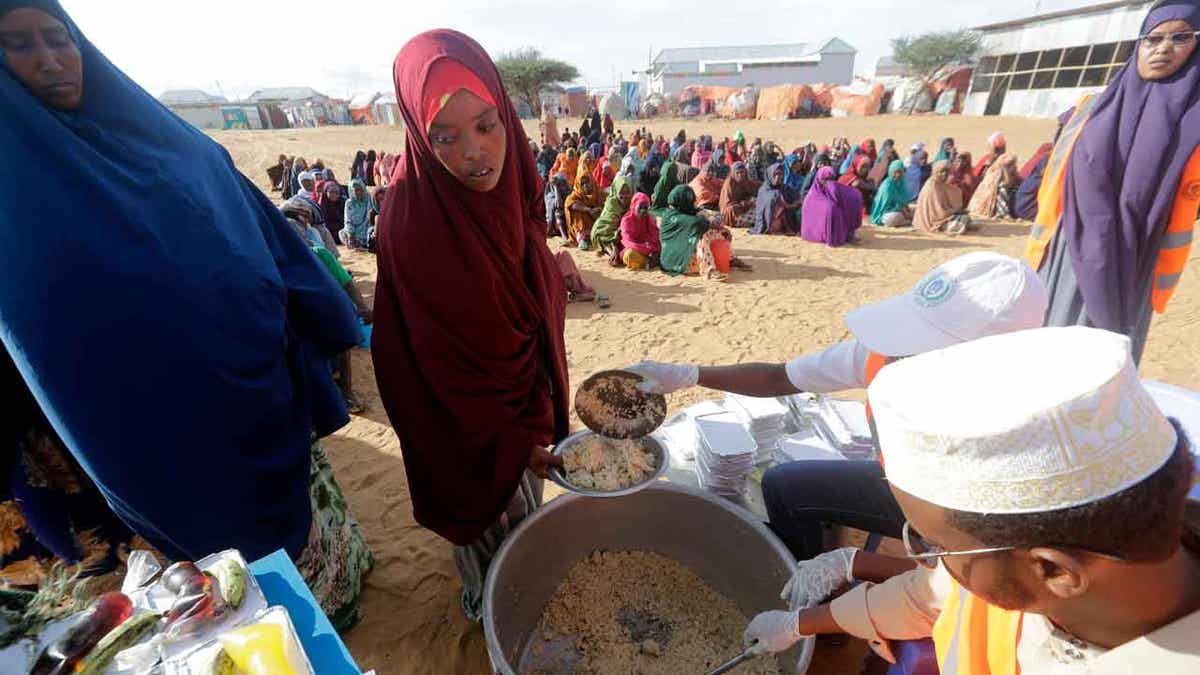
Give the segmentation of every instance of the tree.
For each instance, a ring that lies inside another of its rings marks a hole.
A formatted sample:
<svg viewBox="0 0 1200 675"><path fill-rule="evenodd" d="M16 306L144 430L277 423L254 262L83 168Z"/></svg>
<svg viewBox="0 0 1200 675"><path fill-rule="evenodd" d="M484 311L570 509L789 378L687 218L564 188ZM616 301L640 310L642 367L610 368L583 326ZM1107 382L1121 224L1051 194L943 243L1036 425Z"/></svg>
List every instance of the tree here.
<svg viewBox="0 0 1200 675"><path fill-rule="evenodd" d="M973 58L979 50L981 37L977 32L963 29L952 31L932 32L917 36L903 36L892 40L893 57L896 62L906 66L912 74L920 78L927 87L931 84L933 76L944 67ZM916 98L909 110L910 115L915 108Z"/></svg>
<svg viewBox="0 0 1200 675"><path fill-rule="evenodd" d="M502 54L495 62L507 90L525 98L536 116L541 110L540 95L543 90L555 88L579 77L577 68L565 62L552 59L544 58L540 51L530 47Z"/></svg>

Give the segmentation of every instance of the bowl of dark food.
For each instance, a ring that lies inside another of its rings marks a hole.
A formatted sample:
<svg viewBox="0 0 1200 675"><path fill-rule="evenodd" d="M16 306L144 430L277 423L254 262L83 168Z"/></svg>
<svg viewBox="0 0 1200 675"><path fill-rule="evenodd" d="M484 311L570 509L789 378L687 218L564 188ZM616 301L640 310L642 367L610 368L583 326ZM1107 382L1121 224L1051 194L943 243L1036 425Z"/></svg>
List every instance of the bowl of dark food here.
<svg viewBox="0 0 1200 675"><path fill-rule="evenodd" d="M648 435L660 426L666 417L667 403L664 396L641 391L637 386L644 381L642 376L625 371L611 370L597 373L586 379L577 390L575 400L575 409L581 420L588 428L597 434L608 438L619 439L641 438Z"/></svg>
<svg viewBox="0 0 1200 675"><path fill-rule="evenodd" d="M665 447L656 439L649 436L633 439L611 439L583 430L570 435L552 450L553 454L563 458L564 468L551 468L550 479L567 491L589 497L619 497L636 493L661 478L667 470L669 459Z"/></svg>
<svg viewBox="0 0 1200 675"><path fill-rule="evenodd" d="M704 675L743 651L742 634L750 619L762 611L785 608L778 592L793 573L796 563L784 545L748 511L703 491L659 481L624 499L590 499L571 494L558 497L532 514L509 536L491 563L484 587L483 625L493 672L509 675L640 673L646 675ZM781 655L759 657L737 667L737 675L804 675L812 658L815 641L808 638Z"/></svg>

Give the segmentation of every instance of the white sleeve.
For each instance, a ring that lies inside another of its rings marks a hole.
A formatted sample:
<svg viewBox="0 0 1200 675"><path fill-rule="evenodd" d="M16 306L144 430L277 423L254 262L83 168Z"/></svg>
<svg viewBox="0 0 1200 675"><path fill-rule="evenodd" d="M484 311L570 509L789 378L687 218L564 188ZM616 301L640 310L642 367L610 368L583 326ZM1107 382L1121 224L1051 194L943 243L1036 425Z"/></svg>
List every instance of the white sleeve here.
<svg viewBox="0 0 1200 675"><path fill-rule="evenodd" d="M785 366L787 376L792 385L801 391L815 393L829 393L866 387L866 363L869 351L855 340L849 340L835 345L819 352L800 356L788 361Z"/></svg>

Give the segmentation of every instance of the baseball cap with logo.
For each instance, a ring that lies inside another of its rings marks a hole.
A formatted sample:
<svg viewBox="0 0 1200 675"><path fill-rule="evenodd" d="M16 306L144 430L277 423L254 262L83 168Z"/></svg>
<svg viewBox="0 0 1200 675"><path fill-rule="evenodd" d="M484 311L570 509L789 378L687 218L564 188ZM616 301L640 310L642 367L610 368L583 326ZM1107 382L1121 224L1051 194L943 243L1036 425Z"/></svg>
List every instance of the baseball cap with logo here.
<svg viewBox="0 0 1200 675"><path fill-rule="evenodd" d="M975 252L953 259L929 272L911 291L849 312L845 320L854 337L869 350L890 357L911 356L988 336L1041 327L1048 305L1048 294L1037 274L1023 261L994 252Z"/></svg>

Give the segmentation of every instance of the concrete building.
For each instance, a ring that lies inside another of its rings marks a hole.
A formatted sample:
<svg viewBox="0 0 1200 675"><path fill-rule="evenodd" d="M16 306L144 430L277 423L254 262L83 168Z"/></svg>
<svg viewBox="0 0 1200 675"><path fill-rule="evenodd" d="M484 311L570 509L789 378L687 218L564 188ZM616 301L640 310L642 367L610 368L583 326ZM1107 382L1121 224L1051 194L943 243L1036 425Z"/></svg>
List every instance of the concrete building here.
<svg viewBox="0 0 1200 675"><path fill-rule="evenodd" d="M1009 115L1035 117L1055 117L1074 105L1082 94L1101 91L1134 53L1141 24L1153 3L1149 0L1122 0L1096 3L975 28L982 33L982 50L963 112L970 115Z"/></svg>
<svg viewBox="0 0 1200 675"><path fill-rule="evenodd" d="M782 84L804 84L825 83L843 85L852 81L857 50L837 37L819 42L755 46L675 48L661 50L651 65L649 92L671 97L678 95L685 87L693 85L742 87L752 85L760 88Z"/></svg>

